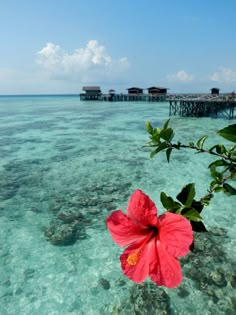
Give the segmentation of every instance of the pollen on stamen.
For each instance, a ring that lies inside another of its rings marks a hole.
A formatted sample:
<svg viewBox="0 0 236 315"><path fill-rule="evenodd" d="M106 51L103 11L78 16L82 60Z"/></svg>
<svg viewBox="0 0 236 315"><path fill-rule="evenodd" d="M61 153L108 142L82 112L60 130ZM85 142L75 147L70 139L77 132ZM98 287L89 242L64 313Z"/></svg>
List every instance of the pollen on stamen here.
<svg viewBox="0 0 236 315"><path fill-rule="evenodd" d="M132 266L136 265L139 259L140 254L141 253L137 251L135 252L134 252L127 257L127 263L131 266Z"/></svg>

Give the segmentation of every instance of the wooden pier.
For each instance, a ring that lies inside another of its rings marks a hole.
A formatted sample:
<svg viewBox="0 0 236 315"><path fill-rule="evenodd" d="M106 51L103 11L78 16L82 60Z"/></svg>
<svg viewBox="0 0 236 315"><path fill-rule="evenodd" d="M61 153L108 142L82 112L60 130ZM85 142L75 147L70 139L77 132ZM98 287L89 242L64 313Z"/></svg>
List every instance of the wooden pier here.
<svg viewBox="0 0 236 315"><path fill-rule="evenodd" d="M167 88L161 87L151 87L147 89L149 93L143 93L144 89L136 87L128 88L128 93L126 94L121 93L119 94L115 93L115 90L111 89L108 94L105 94L101 92L101 90L100 86L85 86L81 89L85 92L80 94L80 100L85 101L95 101L93 100L104 101L114 102L129 101L136 102L140 101L147 102L145 101L152 102L157 102L166 101L167 99Z"/></svg>
<svg viewBox="0 0 236 315"><path fill-rule="evenodd" d="M102 94L100 86L87 86L82 88L85 93L80 93L80 99L83 101L97 101L120 102L169 102L169 115L179 115L185 117L200 117L207 116L216 117L220 114L225 116L230 119L236 117L236 96L235 92L222 94L219 94L219 89L214 88L211 94L199 94L195 93L189 94L167 94L167 88L157 87L151 87L147 89L149 93L143 93L143 89L134 87L127 89L129 93L125 94L121 93L119 94L115 93L115 90L111 89L108 94Z"/></svg>
<svg viewBox="0 0 236 315"><path fill-rule="evenodd" d="M152 95L146 94L124 94L120 93L122 94L102 94L101 96L101 100L105 101L116 102L120 102L125 101L130 102L128 101L137 102L163 102L167 100L167 95L165 94Z"/></svg>
<svg viewBox="0 0 236 315"><path fill-rule="evenodd" d="M228 95L215 96L211 95L201 95L203 96L189 98L179 97L178 98L170 97L169 102L169 115L179 115L183 117L202 117L207 116L214 117L218 117L219 114L223 114L225 116L229 119L235 118L236 114L236 100L234 96Z"/></svg>

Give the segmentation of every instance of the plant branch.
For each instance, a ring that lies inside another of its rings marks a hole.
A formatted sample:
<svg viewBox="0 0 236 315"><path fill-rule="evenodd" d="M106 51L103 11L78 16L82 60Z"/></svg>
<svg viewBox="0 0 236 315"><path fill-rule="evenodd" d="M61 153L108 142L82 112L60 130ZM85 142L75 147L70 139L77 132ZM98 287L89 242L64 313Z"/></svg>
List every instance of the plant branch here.
<svg viewBox="0 0 236 315"><path fill-rule="evenodd" d="M223 178L222 179L220 183L216 184L209 190L208 189L208 193L202 197L199 201L200 202L201 202L205 199L211 196L214 191L219 187L225 183L225 181L226 181L232 177L232 173L229 174Z"/></svg>
<svg viewBox="0 0 236 315"><path fill-rule="evenodd" d="M217 152L212 151L197 147L198 146L194 146L179 144L175 144L169 143L169 147L171 148L175 148L177 149L182 148L193 149L199 152L202 152L209 153L209 154L217 156L221 158L229 161L233 163L236 163L236 160L229 157L225 155L217 153Z"/></svg>

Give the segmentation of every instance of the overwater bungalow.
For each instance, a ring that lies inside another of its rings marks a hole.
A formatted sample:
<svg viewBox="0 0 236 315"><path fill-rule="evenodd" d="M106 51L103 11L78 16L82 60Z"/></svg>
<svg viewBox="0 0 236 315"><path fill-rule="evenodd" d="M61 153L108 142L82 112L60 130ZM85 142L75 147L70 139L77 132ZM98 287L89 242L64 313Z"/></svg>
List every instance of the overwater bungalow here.
<svg viewBox="0 0 236 315"><path fill-rule="evenodd" d="M220 90L219 88L212 88L211 90L211 94L218 95Z"/></svg>
<svg viewBox="0 0 236 315"><path fill-rule="evenodd" d="M127 99L129 101L142 101L144 99L145 95L143 93L143 88L133 87L129 88L126 89L128 90Z"/></svg>
<svg viewBox="0 0 236 315"><path fill-rule="evenodd" d="M109 91L109 95L114 95L115 94L115 90L114 89L110 89Z"/></svg>
<svg viewBox="0 0 236 315"><path fill-rule="evenodd" d="M141 88L136 87L132 87L127 89L128 91L128 95L138 95L143 94L143 89Z"/></svg>
<svg viewBox="0 0 236 315"><path fill-rule="evenodd" d="M102 94L102 96L101 96L103 101L114 101L116 100L117 102L118 98L117 100L117 95L115 94L115 90L113 89L109 89L108 94Z"/></svg>
<svg viewBox="0 0 236 315"><path fill-rule="evenodd" d="M163 94L167 94L167 88L163 87L150 87L148 88L147 88L149 96L150 95L156 95Z"/></svg>
<svg viewBox="0 0 236 315"><path fill-rule="evenodd" d="M102 94L100 86L85 86L81 89L86 93L81 93L80 95L80 99L83 100L100 100Z"/></svg>

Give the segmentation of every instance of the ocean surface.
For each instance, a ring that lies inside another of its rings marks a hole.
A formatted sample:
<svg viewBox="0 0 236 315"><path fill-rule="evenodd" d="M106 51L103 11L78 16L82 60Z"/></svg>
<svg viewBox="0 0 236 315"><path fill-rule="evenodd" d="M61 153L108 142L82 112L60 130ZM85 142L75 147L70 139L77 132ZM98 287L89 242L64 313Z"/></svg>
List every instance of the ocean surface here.
<svg viewBox="0 0 236 315"><path fill-rule="evenodd" d="M210 156L182 150L173 152L170 164L166 162L165 154L161 154L150 160L150 150L142 146L150 140L144 126L147 119L155 126L161 126L168 117L168 103L126 102L115 103L103 102L81 102L78 96L1 96L0 101L0 307L0 315L82 315L179 314L183 315L236 314L236 198L222 193L216 194L211 203L203 212L204 222L210 232L196 235L194 252L181 259L184 280L178 288L172 290L156 286L148 279L141 285L134 284L122 274L119 257L123 250L112 241L105 224L105 219L113 210L120 209L125 211L129 197L135 189L140 188L156 203L159 213L164 213L159 197L162 190L174 198L185 184L196 182L197 199L206 194L211 179L207 165L215 159ZM169 123L176 133L176 142L189 143L208 133L206 147L225 140L216 135L216 131L236 121L223 118L182 118L174 115Z"/></svg>

